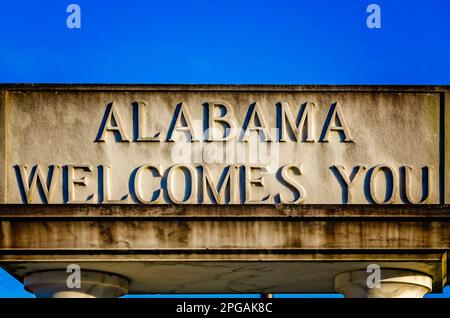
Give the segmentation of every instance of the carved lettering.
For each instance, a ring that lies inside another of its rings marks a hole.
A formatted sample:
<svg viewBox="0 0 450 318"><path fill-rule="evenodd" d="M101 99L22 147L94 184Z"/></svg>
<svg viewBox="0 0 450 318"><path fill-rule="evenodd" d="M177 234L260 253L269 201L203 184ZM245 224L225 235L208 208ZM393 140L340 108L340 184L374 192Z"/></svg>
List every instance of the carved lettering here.
<svg viewBox="0 0 450 318"><path fill-rule="evenodd" d="M343 142L353 142L353 138L351 137L350 130L347 124L342 111L341 107L339 103L334 103L331 107L324 126L322 136L320 141L325 142L329 142L329 138L330 132L335 131L343 134Z"/></svg>
<svg viewBox="0 0 450 318"><path fill-rule="evenodd" d="M209 188L216 203L221 204L225 204L226 194L225 192L228 185L229 190L230 203L238 203L237 200L236 170L236 166L229 166L224 170L221 185L219 185L219 181L215 182L211 175L210 169L205 165L203 168L203 202L208 196L208 190ZM215 185L217 182L217 186Z"/></svg>
<svg viewBox="0 0 450 318"><path fill-rule="evenodd" d="M346 192L346 203L352 203L352 192L355 181L358 179L361 174L366 169L363 165L358 165L352 169L354 170L349 172L351 173L347 173L345 167L342 165L335 165L330 168L335 172L336 172L339 177L339 181L341 181L341 184L343 188L343 191Z"/></svg>
<svg viewBox="0 0 450 318"><path fill-rule="evenodd" d="M300 175L304 174L303 173L300 166L297 166L293 164L289 164L281 167L281 176L283 180L294 193L294 199L290 201L284 199L280 193L280 203L293 204L299 204L303 203L306 197L306 192L304 188L300 183L295 180L288 174L289 170L295 171Z"/></svg>
<svg viewBox="0 0 450 318"><path fill-rule="evenodd" d="M370 192L369 190L370 197L373 202L377 204L389 204L393 203L397 195L397 191L398 177L396 172L392 166L386 165L376 165L369 176L369 186ZM386 185L386 189L385 193L386 193L385 199L380 199L376 191L377 187L377 181L379 172L385 172Z"/></svg>
<svg viewBox="0 0 450 318"><path fill-rule="evenodd" d="M173 118L172 123L167 135L167 141L171 141L171 142L175 141L174 136L178 133L183 133L183 134L187 133L186 140L189 141L199 141L197 132L191 118L190 112L188 108L187 108L183 102L177 105Z"/></svg>
<svg viewBox="0 0 450 318"><path fill-rule="evenodd" d="M112 198L111 189L111 165L102 165L103 175L103 199L102 203L106 204L123 203L128 203L129 201L129 195L128 193L122 196L118 199L114 199Z"/></svg>
<svg viewBox="0 0 450 318"><path fill-rule="evenodd" d="M105 138L106 132L111 132L116 136L116 141L121 142L128 142L130 141L126 134L122 121L120 114L115 107L113 102L107 105L104 115L103 120L101 124L97 135L96 142L105 142Z"/></svg>
<svg viewBox="0 0 450 318"><path fill-rule="evenodd" d="M208 105L208 141L226 141L230 140L234 137L236 128L236 124L234 118L234 112L232 107L223 102L209 102ZM220 123L223 127L224 133L221 137L219 134L218 129L216 123ZM221 116L216 116L216 110L221 108L224 110L224 114Z"/></svg>
<svg viewBox="0 0 450 318"><path fill-rule="evenodd" d="M93 170L92 165L88 164L69 164L67 166L68 182L67 186L68 192L68 199L67 203L85 203L90 201L95 198L95 194L92 194L87 198L83 200L77 200L75 193L76 186L80 186L85 187L88 185L88 180L86 176L76 177L76 170L81 170L87 172L92 172Z"/></svg>
<svg viewBox="0 0 450 318"><path fill-rule="evenodd" d="M264 165L244 165L245 175L245 204L251 204L270 203L274 197L270 194L265 197L261 199L254 199L252 194L253 190L253 186L264 187L265 182L264 181L264 177L261 173L267 170ZM261 175L255 176L254 172L259 172L260 174Z"/></svg>
<svg viewBox="0 0 450 318"><path fill-rule="evenodd" d="M161 172L161 166L144 165L139 167L135 175L134 181L134 185L135 193L136 197L140 203L149 204L153 203L153 204L161 202L162 188L159 188L155 191L153 197L155 198L146 199L144 194L142 192L143 185L142 184L142 180L144 171L148 170L149 172L154 171L156 172L156 177L161 180L162 176L160 170Z"/></svg>
<svg viewBox="0 0 450 318"><path fill-rule="evenodd" d="M25 193L26 203L33 203L35 199L35 195L40 189L43 194L44 199L43 203L53 203L53 200L56 188L56 180L61 173L61 166L57 165L54 165L51 173L50 166L46 177L40 165L39 165L35 165L31 172L28 171L28 165L17 165L19 176L20 176L19 181L20 182L19 187L21 187ZM47 178L49 180L47 183Z"/></svg>
<svg viewBox="0 0 450 318"><path fill-rule="evenodd" d="M257 102L255 102L249 107L246 119L243 126L243 132L242 141L248 141L250 132L254 131L258 133L264 142L271 141L270 134L270 129L265 119L264 115Z"/></svg>
<svg viewBox="0 0 450 318"><path fill-rule="evenodd" d="M137 131L136 141L139 142L159 142L160 140L160 136L161 132L156 132L158 133L153 134L153 136L145 136L146 129L147 125L147 119L146 112L144 111L147 106L145 102L136 102L135 101L134 106L137 110L137 127L136 131Z"/></svg>
<svg viewBox="0 0 450 318"><path fill-rule="evenodd" d="M282 142L287 142L287 125L294 133L294 137L296 141L303 141L302 135L306 124L306 135L304 139L305 142L314 142L314 118L313 120L314 112L314 104L308 102L302 105L299 111L296 119L295 119L287 102L280 102L278 105L279 111L279 115L280 123L279 132L280 136L279 140Z"/></svg>
<svg viewBox="0 0 450 318"><path fill-rule="evenodd" d="M194 203L194 199L196 196L196 192L197 180L195 171L192 166L188 165L177 164L171 167L168 172L167 179L168 186L167 191L169 197L172 202L177 204L188 203ZM176 189L180 187L180 185L175 178L178 170L185 173L185 196L181 199L177 198L176 193Z"/></svg>

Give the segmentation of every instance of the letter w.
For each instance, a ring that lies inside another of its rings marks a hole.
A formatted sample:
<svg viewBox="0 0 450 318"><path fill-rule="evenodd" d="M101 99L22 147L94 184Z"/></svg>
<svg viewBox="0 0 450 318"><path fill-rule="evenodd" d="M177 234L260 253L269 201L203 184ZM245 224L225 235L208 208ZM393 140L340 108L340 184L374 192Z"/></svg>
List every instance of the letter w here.
<svg viewBox="0 0 450 318"><path fill-rule="evenodd" d="M32 168L30 174L28 174L28 166L24 165L17 165L19 175L18 178L19 184L19 188L23 190L26 199L26 203L32 203L39 184L40 188L40 192L45 199L42 203L52 203L56 185L55 179L57 178L60 173L61 166L49 166L48 173L45 177L40 165L37 165Z"/></svg>

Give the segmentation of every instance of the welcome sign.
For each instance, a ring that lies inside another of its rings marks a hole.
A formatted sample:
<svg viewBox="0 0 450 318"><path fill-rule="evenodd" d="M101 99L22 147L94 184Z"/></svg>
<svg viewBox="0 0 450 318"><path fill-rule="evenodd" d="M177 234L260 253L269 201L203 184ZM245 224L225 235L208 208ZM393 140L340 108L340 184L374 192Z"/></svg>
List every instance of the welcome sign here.
<svg viewBox="0 0 450 318"><path fill-rule="evenodd" d="M1 95L1 153L4 163L1 168L2 183L0 187L1 202L15 204L346 204L438 204L444 201L445 170L444 145L445 111L441 91L407 88L401 90L358 88L278 86L169 86L87 86L3 87Z"/></svg>

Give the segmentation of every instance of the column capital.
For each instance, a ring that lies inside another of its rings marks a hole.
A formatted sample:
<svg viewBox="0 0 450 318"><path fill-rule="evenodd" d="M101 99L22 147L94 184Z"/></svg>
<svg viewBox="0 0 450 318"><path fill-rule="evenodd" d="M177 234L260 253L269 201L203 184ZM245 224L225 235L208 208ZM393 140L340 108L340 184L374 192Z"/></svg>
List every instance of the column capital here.
<svg viewBox="0 0 450 318"><path fill-rule="evenodd" d="M432 290L432 278L424 273L414 271L399 269L381 269L381 278L378 287L368 288L367 279L371 273L364 270L360 270L338 274L335 278L335 288L336 292L344 294L348 298L421 298Z"/></svg>
<svg viewBox="0 0 450 318"><path fill-rule="evenodd" d="M26 290L36 295L37 298L110 298L119 297L128 293L128 280L121 276L109 273L86 270L80 271L80 288L69 288L67 284L67 279L70 274L63 270L52 270L48 271L33 272L26 275L24 279L24 286Z"/></svg>

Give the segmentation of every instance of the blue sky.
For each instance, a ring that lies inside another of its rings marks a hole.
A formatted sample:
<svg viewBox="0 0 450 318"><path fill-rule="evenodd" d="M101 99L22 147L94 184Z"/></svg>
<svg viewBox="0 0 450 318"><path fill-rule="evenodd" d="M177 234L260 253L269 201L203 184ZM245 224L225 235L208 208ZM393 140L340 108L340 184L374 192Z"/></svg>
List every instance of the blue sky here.
<svg viewBox="0 0 450 318"><path fill-rule="evenodd" d="M127 83L269 83L292 84L441 84L450 82L450 45L448 38L450 27L450 0L400 0L390 1L334 0L296 1L276 0L214 0L166 1L42 0L16 1L2 1L0 9L0 82L47 82L70 83L76 82ZM375 2L381 6L382 29L369 29L366 25L366 6ZM81 8L81 29L66 28L66 5L77 2Z"/></svg>
<svg viewBox="0 0 450 318"><path fill-rule="evenodd" d="M284 0L244 0L138 1L74 0L68 1L40 0L18 1L2 1L0 8L0 83L159 83L290 84L450 84L450 1L446 0L369 0L303 0L290 1ZM0 297L23 297L27 295L16 282L0 271ZM81 7L81 29L69 29L66 25L66 7L73 2ZM368 29L366 8L371 2L381 6L381 29Z"/></svg>

